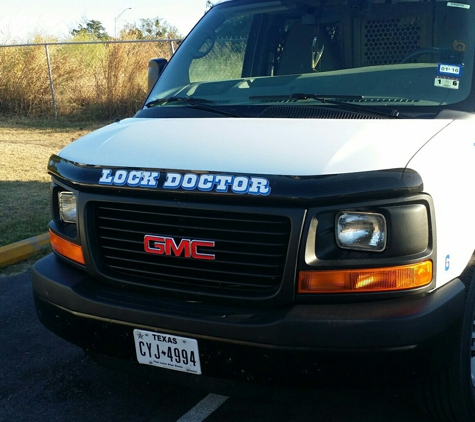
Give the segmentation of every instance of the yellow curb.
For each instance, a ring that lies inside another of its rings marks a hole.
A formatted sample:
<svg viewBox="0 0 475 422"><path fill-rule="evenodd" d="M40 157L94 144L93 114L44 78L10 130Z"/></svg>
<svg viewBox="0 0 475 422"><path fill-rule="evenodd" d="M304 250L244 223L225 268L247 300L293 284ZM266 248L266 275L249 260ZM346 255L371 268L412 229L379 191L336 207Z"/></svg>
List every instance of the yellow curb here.
<svg viewBox="0 0 475 422"><path fill-rule="evenodd" d="M50 243L49 232L41 235L37 236L18 242L6 246L0 247L0 268L17 263L18 262L24 260L46 248L49 247Z"/></svg>

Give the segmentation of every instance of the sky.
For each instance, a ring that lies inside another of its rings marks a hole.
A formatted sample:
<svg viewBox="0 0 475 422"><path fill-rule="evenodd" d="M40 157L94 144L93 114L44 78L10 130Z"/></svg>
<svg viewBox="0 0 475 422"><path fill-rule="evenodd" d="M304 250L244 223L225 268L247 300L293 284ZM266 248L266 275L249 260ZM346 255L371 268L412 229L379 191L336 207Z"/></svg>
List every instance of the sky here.
<svg viewBox="0 0 475 422"><path fill-rule="evenodd" d="M23 43L32 41L34 35L39 34L50 37L56 37L61 40L69 37L71 30L76 28L82 23L92 20L100 21L110 36L118 34L125 24L137 22L142 18L151 18L159 17L178 29L183 36L187 35L199 18L203 15L206 8L206 0L64 0L0 0L0 43L4 44L8 42Z"/></svg>

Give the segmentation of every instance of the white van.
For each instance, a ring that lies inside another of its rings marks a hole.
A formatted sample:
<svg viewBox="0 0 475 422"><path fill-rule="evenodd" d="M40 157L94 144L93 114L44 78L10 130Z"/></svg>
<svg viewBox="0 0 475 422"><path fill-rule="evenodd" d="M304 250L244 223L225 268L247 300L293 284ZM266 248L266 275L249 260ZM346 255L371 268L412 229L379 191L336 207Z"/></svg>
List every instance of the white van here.
<svg viewBox="0 0 475 422"><path fill-rule="evenodd" d="M469 218L475 206L470 186L475 181L475 0L456 2L433 0L232 0L219 2L203 17L170 60L156 59L150 63L151 91L142 109L134 117L114 123L82 138L51 157L53 219L49 225L54 253L36 264L32 281L39 318L48 329L82 348L102 363L113 361L147 374L196 380L214 378L285 385L361 385L371 374L391 386L400 381L418 383L425 406L435 416L459 422L475 421L475 226Z"/></svg>

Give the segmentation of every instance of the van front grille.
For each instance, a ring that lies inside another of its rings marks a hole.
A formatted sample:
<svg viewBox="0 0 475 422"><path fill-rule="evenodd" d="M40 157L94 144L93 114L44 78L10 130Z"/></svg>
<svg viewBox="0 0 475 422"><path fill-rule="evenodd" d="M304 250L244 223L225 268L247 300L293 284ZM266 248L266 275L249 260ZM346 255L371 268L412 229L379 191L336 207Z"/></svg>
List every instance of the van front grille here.
<svg viewBox="0 0 475 422"><path fill-rule="evenodd" d="M92 205L95 225L94 229L101 267L105 275L133 285L142 285L168 290L235 297L260 298L269 297L277 292L282 281L290 235L291 224L289 217L201 209L105 202L97 202ZM192 240L214 242L214 247L209 243L199 244L195 250L199 254L193 258L190 247ZM215 259L200 259L205 255L212 255Z"/></svg>

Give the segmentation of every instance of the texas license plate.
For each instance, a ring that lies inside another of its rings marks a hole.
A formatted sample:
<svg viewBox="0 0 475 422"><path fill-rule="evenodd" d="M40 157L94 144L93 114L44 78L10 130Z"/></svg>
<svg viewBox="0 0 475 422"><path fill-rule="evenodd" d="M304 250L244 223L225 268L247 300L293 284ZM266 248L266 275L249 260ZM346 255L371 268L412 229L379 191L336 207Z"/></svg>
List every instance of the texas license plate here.
<svg viewBox="0 0 475 422"><path fill-rule="evenodd" d="M201 370L199 357L198 344L196 340L188 338L166 334L146 331L138 329L134 329L134 339L137 359L139 363L179 371L195 374L201 374Z"/></svg>

